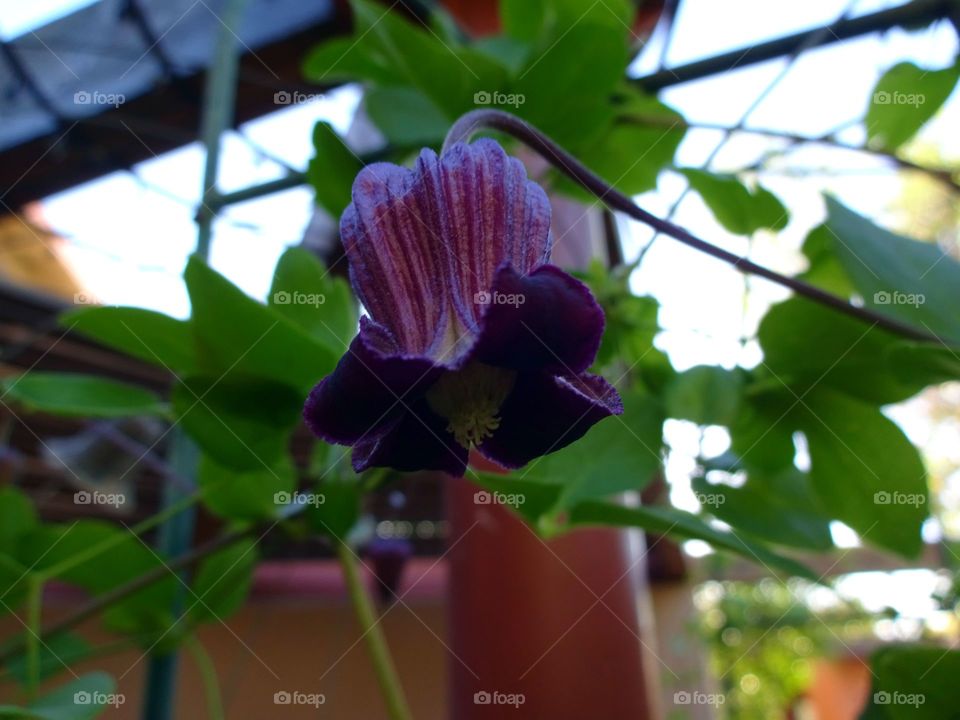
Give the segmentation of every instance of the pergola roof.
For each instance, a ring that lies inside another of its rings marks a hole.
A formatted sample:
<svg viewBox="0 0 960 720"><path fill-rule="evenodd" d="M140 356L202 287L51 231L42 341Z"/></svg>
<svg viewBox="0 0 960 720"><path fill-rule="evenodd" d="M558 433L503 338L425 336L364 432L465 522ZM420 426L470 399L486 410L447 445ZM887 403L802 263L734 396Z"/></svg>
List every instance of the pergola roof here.
<svg viewBox="0 0 960 720"><path fill-rule="evenodd" d="M225 0L104 0L8 42L0 42L0 95L3 99L0 129L0 197L8 210L193 141L199 128L203 77L213 55L215 38ZM241 62L236 117L238 124L276 109L274 93L303 86L300 63L307 50L326 36L347 30L349 20L345 4L336 0L247 0L238 37L245 52Z"/></svg>

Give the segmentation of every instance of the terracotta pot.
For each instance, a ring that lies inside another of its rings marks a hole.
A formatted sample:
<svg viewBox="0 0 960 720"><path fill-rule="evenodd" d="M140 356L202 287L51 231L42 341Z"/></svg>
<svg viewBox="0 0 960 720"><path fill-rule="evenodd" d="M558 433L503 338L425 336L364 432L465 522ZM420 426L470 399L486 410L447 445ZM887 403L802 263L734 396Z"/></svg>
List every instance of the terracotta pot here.
<svg viewBox="0 0 960 720"><path fill-rule="evenodd" d="M569 720L600 718L607 720L644 720L656 717L649 689L657 686L645 681L645 673L654 671L653 663L645 662L638 611L644 600L645 569L641 534L605 529L579 530L545 543L503 506L474 502L478 488L467 480L449 480L447 484L447 515L451 529L448 559L450 571L448 605L452 720L474 720L515 717Z"/></svg>

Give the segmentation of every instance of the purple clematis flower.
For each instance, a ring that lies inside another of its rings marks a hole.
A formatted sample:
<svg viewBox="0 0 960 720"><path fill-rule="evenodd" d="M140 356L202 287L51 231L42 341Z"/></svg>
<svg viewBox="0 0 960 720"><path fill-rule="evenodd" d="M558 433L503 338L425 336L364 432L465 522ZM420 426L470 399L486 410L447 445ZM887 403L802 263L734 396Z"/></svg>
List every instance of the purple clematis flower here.
<svg viewBox="0 0 960 720"><path fill-rule="evenodd" d="M586 286L548 262L552 244L549 201L540 186L527 179L523 165L490 139L454 145L441 156L424 149L413 170L386 163L371 164L359 173L353 187L353 200L341 218L341 234L349 260L351 283L370 316L362 318L360 331L334 371L314 388L306 402L303 416L314 434L330 442L353 446L353 466L359 472L375 465L405 471L432 469L463 476L471 447L502 467L515 468L577 440L597 421L623 411L618 393L605 379L585 372L596 356L604 325L604 314Z"/></svg>

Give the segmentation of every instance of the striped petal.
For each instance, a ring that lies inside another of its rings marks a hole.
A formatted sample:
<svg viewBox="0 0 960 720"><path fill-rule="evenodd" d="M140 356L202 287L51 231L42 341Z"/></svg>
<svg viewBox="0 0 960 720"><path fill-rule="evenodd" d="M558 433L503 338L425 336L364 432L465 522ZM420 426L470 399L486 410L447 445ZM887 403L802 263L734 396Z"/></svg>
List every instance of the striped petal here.
<svg viewBox="0 0 960 720"><path fill-rule="evenodd" d="M522 275L545 263L550 253L550 206L542 189L527 178L521 162L508 156L493 140L480 140L472 144L456 144L441 157L424 149L412 171L386 163L372 164L359 173L353 188L353 201L341 218L341 232L350 262L352 285L373 318L392 333L404 354L426 356L443 365L454 368L470 348L478 335L485 306L477 300L492 287L497 269L506 262Z"/></svg>

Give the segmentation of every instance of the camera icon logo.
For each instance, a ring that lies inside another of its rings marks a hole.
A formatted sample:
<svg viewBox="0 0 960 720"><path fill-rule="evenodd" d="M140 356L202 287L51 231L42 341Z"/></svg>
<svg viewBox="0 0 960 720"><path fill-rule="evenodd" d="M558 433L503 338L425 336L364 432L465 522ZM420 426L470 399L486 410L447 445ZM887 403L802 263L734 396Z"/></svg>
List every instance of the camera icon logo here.
<svg viewBox="0 0 960 720"><path fill-rule="evenodd" d="M491 303L492 298L490 292L485 291L481 291L474 294L474 300L475 304L482 305L487 305Z"/></svg>
<svg viewBox="0 0 960 720"><path fill-rule="evenodd" d="M474 694L474 705L487 705L491 704L492 700L491 692L483 691L479 691Z"/></svg>
<svg viewBox="0 0 960 720"><path fill-rule="evenodd" d="M292 703L292 696L290 692L284 691L279 691L274 694L273 698L274 704L283 705L288 705Z"/></svg>
<svg viewBox="0 0 960 720"><path fill-rule="evenodd" d="M674 703L681 705L689 705L692 700L691 693L687 691L677 691L674 695Z"/></svg>
<svg viewBox="0 0 960 720"><path fill-rule="evenodd" d="M474 94L474 103L478 105L489 105L492 101L492 96L490 92L484 91L479 91Z"/></svg>
<svg viewBox="0 0 960 720"><path fill-rule="evenodd" d="M879 691L874 694L873 700L875 705L887 705L891 704L891 696L889 692L885 691Z"/></svg>
<svg viewBox="0 0 960 720"><path fill-rule="evenodd" d="M74 93L74 103L80 105L84 105L91 104L92 98L91 93L85 90L81 90Z"/></svg>
<svg viewBox="0 0 960 720"><path fill-rule="evenodd" d="M891 303L892 298L890 293L886 291L879 291L874 294L874 303L878 305L887 305Z"/></svg>
<svg viewBox="0 0 960 720"><path fill-rule="evenodd" d="M274 494L274 503L277 505L287 505L291 503L292 498L291 493L283 491L279 491Z"/></svg>
<svg viewBox="0 0 960 720"><path fill-rule="evenodd" d="M88 705L92 703L92 696L90 692L86 691L76 691L73 697L74 704L81 705Z"/></svg>
<svg viewBox="0 0 960 720"><path fill-rule="evenodd" d="M878 505L887 505L891 504L892 500L891 493L887 491L877 491L874 496L874 503Z"/></svg>
<svg viewBox="0 0 960 720"><path fill-rule="evenodd" d="M74 494L74 503L78 505L87 505L91 504L93 499L92 494L88 491L79 491Z"/></svg>
<svg viewBox="0 0 960 720"><path fill-rule="evenodd" d="M891 103L891 94L887 91L880 90L874 93L873 98L873 103L880 105L886 105Z"/></svg>
<svg viewBox="0 0 960 720"><path fill-rule="evenodd" d="M488 491L482 490L474 493L474 503L478 505L488 505L492 503L492 495Z"/></svg>
<svg viewBox="0 0 960 720"><path fill-rule="evenodd" d="M291 104L292 100L292 95L287 91L282 91L275 92L274 97L274 103L278 105L287 105Z"/></svg>
<svg viewBox="0 0 960 720"><path fill-rule="evenodd" d="M279 291L274 293L273 298L274 304L279 305L289 305L291 302L291 294L287 291Z"/></svg>

